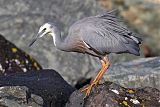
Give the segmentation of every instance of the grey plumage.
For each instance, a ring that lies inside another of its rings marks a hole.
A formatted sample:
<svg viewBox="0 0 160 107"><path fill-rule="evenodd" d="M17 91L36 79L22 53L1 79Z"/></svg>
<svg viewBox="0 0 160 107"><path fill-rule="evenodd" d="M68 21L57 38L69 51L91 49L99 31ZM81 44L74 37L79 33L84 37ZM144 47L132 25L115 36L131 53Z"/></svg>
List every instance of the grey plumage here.
<svg viewBox="0 0 160 107"><path fill-rule="evenodd" d="M110 53L130 53L135 55L139 55L139 49L140 51L139 44L140 44L142 40L139 38L135 36L135 34L130 31L123 25L120 22L115 16L112 12L107 12L103 14L86 18L83 19L78 21L71 26L69 30L69 35L67 36L81 36L81 38L86 44L90 46L93 51L100 55L104 55ZM78 31L80 32L76 33L74 32Z"/></svg>

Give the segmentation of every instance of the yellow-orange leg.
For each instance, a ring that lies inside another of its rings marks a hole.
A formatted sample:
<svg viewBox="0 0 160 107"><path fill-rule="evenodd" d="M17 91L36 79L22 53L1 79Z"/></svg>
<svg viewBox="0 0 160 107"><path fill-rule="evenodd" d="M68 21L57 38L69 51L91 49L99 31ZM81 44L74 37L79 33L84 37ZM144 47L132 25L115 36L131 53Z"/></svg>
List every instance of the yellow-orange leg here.
<svg viewBox="0 0 160 107"><path fill-rule="evenodd" d="M98 84L103 75L109 67L110 64L108 60L104 60L106 61L102 61L102 67L98 74L91 84L92 85L90 85L81 91L82 92L86 91L85 97L83 98L85 98L90 95L91 90L93 86Z"/></svg>

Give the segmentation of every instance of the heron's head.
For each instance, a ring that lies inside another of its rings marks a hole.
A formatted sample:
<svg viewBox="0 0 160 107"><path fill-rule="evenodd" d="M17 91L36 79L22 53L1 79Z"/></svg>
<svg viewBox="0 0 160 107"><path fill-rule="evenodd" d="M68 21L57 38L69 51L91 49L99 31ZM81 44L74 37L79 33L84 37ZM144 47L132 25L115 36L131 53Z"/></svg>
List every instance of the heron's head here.
<svg viewBox="0 0 160 107"><path fill-rule="evenodd" d="M48 35L55 36L55 32L56 28L54 24L48 22L48 23L43 24L39 29L37 36L36 34L33 40L32 41L29 46L31 46L37 39L42 37L46 35Z"/></svg>

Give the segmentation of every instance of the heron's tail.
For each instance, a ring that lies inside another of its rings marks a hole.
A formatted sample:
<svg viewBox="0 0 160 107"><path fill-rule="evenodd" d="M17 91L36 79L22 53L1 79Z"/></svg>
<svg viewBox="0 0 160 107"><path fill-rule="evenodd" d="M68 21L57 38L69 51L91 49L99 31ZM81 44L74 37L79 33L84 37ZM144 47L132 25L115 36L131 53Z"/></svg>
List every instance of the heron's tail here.
<svg viewBox="0 0 160 107"><path fill-rule="evenodd" d="M134 36L130 36L130 38L126 38L126 39L128 42L129 43L125 44L125 46L127 49L129 53L139 56L140 55L140 51L139 53L140 49L139 45L141 44L142 40L141 38Z"/></svg>

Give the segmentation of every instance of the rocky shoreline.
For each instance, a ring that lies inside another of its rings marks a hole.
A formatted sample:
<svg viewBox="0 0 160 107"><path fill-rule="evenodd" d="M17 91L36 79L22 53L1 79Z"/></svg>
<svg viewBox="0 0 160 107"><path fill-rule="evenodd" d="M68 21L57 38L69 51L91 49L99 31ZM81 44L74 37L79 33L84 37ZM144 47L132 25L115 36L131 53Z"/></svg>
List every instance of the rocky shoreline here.
<svg viewBox="0 0 160 107"><path fill-rule="evenodd" d="M159 2L155 2L150 0L86 0L80 0L0 0L0 35L0 60L0 107L57 107L113 107L160 107L160 57L153 57L160 55L159 34L160 34L159 30L160 26L159 22L160 16ZM48 37L42 39L30 49L28 47L33 35L38 32L38 28L45 22L53 22L57 23L62 31L63 38L67 33L68 29L75 21L87 16L96 15L106 11L112 10L113 9L117 9L117 17L122 18L124 23L130 25L133 30L140 34L143 39L143 44L141 48L141 56L137 57L132 55L123 54L119 55L112 54L110 57L112 63L110 67L103 77L101 84L93 88L92 92L89 98L83 100L84 93L80 93L80 89L87 86L99 71L100 65L97 59L90 56L76 53L61 52L53 47L53 41ZM143 58L145 57L151 57L149 58Z"/></svg>
<svg viewBox="0 0 160 107"><path fill-rule="evenodd" d="M112 82L107 81L93 88L91 95L87 98L83 100L84 94L80 92L81 89L77 90L66 82L59 73L54 70L48 69L43 69L31 56L19 49L15 45L8 41L1 35L0 38L0 46L6 47L0 52L1 58L0 56L1 66L0 73L1 71L0 82L0 106L6 107L23 107L27 106L38 107L93 107L121 107L125 106L130 107L160 107L160 92L158 89L150 87L146 87L143 85L139 88L125 88L119 85ZM148 59L142 59L135 61L126 63L112 65L108 72L110 72L108 75L118 79L116 72L120 75L122 75L121 72L126 74L124 76L132 78L127 82L132 82L132 86L134 86L133 83L134 82L138 84L132 72L136 69L139 70L139 74L135 72L137 77L141 76L145 77L143 74L151 75L149 73L145 73L149 70L144 71L149 65L152 69L152 73L158 75L159 69L158 63L160 60L160 58L156 58ZM78 87L86 87L86 85L90 80L86 83L80 83ZM11 57L13 53L17 58ZM24 73L23 68L26 67L26 71ZM158 77L155 83L159 82ZM152 85L159 88L159 85ZM28 63L21 63L26 61L27 59ZM12 50L16 48L16 52ZM2 63L7 61L7 59L8 63ZM38 65L39 69L36 69ZM140 81L138 81L144 83L146 82ZM123 83L121 80L121 85ZM20 63L17 63L18 60ZM37 63L37 66L34 64ZM12 63L9 62L12 61ZM77 82L78 84L78 79ZM139 85L134 85L137 86Z"/></svg>

